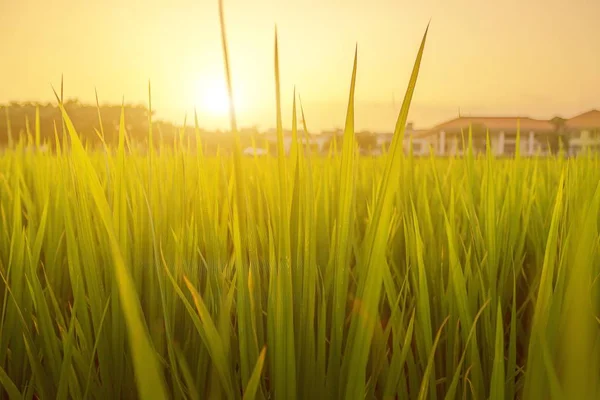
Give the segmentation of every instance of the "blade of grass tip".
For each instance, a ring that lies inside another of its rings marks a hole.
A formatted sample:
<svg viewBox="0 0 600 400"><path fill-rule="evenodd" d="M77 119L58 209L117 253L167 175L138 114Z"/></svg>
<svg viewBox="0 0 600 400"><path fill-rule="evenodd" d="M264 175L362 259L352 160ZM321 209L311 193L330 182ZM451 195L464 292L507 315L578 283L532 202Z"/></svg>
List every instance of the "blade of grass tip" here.
<svg viewBox="0 0 600 400"><path fill-rule="evenodd" d="M56 121L53 121L53 125L55 140L56 155L60 160L61 154L62 156L61 147L61 143L58 134L58 129L56 123Z"/></svg>
<svg viewBox="0 0 600 400"><path fill-rule="evenodd" d="M302 357L299 377L301 384L304 388L299 391L299 397L318 397L324 395L325 370L320 368L325 363L321 363L317 360L318 344L318 309L317 300L319 268L298 268L300 277L298 282L302 288L299 297L303 300L299 302L300 311L299 318L303 333L299 353ZM299 207L302 219L300 235L301 239L298 244L300 265L317 266L316 258L317 240L315 210L320 195L319 190L314 187L313 182L314 177L311 162L310 143L305 121L303 121L304 135L305 142L302 151L298 153L299 168L297 176L298 188L300 192ZM328 305L324 302L322 308L326 309Z"/></svg>
<svg viewBox="0 0 600 400"><path fill-rule="evenodd" d="M241 146L239 134L237 127L233 93L233 89L228 51L224 13L223 0L219 0L219 13L224 64L225 73L227 84L229 107L230 125L234 138L234 161L235 181L238 205L238 209L240 214L240 222L238 227L242 237L247 237L246 232L247 219L246 212L246 192L244 176L242 168L242 159Z"/></svg>
<svg viewBox="0 0 600 400"><path fill-rule="evenodd" d="M11 122L10 118L9 107L6 107L5 110L6 127L7 131L8 141L8 146L11 150L13 147L13 140Z"/></svg>
<svg viewBox="0 0 600 400"><path fill-rule="evenodd" d="M152 154L154 153L153 133L152 106L151 83L149 79L148 81L148 100L149 104L148 115L148 141L149 153Z"/></svg>
<svg viewBox="0 0 600 400"><path fill-rule="evenodd" d="M296 284L289 288L295 291L291 293L291 298L302 299L302 293L303 269L299 266L303 265L302 259L304 243L304 232L302 222L302 216L301 183L303 180L303 160L298 137L296 101L296 89L294 85L292 108L292 135L291 154L292 172L291 187L289 193L291 197L290 211L290 226L289 230L290 244L290 264L293 268L291 278ZM300 317L302 313L302 304L301 300L294 302L293 313L295 320L295 326L300 327L303 323ZM297 355L302 354L302 340L295 340ZM295 368L302 369L302 365L298 364Z"/></svg>
<svg viewBox="0 0 600 400"><path fill-rule="evenodd" d="M307 126L304 109L303 110L303 105L300 94L298 96L301 113L302 122L303 126L304 132L308 135L309 132Z"/></svg>
<svg viewBox="0 0 600 400"><path fill-rule="evenodd" d="M279 178L280 188L279 196L280 204L280 212L281 214L279 232L283 233L289 231L287 224L287 217L284 213L287 207L287 179L285 167L285 157L284 140L282 124L281 99L280 73L279 68L278 45L278 39L277 28L275 25L274 46L274 62L275 84L276 106L276 119L277 137L278 159ZM280 251L284 251L282 255L280 252L280 257L283 255L288 258L289 252L289 247L282 240L284 235L280 235Z"/></svg>
<svg viewBox="0 0 600 400"><path fill-rule="evenodd" d="M184 119L183 126L179 129L178 142L178 153L182 155L184 148L184 143L185 133L187 129L187 113L184 114Z"/></svg>
<svg viewBox="0 0 600 400"><path fill-rule="evenodd" d="M101 111L97 89L95 87L95 95L96 105L98 117L100 128L100 138L106 150L105 134L102 120Z"/></svg>
<svg viewBox="0 0 600 400"><path fill-rule="evenodd" d="M64 103L64 74L61 74L60 96L59 100L61 105L65 104ZM61 114L61 118L62 130L63 138L65 138L66 134L66 129L64 117Z"/></svg>
<svg viewBox="0 0 600 400"><path fill-rule="evenodd" d="M312 156L313 154L312 149L310 143L310 136L311 136L308 129L305 115L301 98L300 94L299 93L298 98L300 107L302 122L303 129L304 131L304 139L306 144L305 149L306 153L304 153L308 156ZM306 162L309 167L309 171L310 169L310 157L307 157ZM319 149L319 153L321 151L320 147Z"/></svg>
<svg viewBox="0 0 600 400"><path fill-rule="evenodd" d="M36 104L35 121L35 144L36 150L40 150L41 146L40 117L39 105L38 107Z"/></svg>
<svg viewBox="0 0 600 400"><path fill-rule="evenodd" d="M27 140L27 146L33 146L33 136L31 132L29 120L29 116L27 114L25 117L25 129Z"/></svg>
<svg viewBox="0 0 600 400"><path fill-rule="evenodd" d="M521 151L520 147L521 147L520 125L520 119L518 119L517 122L516 134L515 149L515 159L520 159Z"/></svg>
<svg viewBox="0 0 600 400"><path fill-rule="evenodd" d="M275 26L274 37L274 64L275 84L276 106L276 122L277 136L278 150L280 154L284 154L283 128L282 127L281 99L279 62L278 51L278 37L277 26ZM283 160L283 158L280 158L280 167Z"/></svg>
<svg viewBox="0 0 600 400"><path fill-rule="evenodd" d="M266 346L264 346L260 353L260 354L254 369L246 387L246 391L245 391L243 396L243 400L251 400L255 399L258 388L260 383L260 379L263 368L264 363L266 354Z"/></svg>
<svg viewBox="0 0 600 400"><path fill-rule="evenodd" d="M194 133L196 142L196 146L197 156L199 160L203 160L204 158L201 135L200 134L200 130L198 117L197 110L198 109L194 108Z"/></svg>
<svg viewBox="0 0 600 400"><path fill-rule="evenodd" d="M343 390L343 384L340 380L340 372L346 315L346 307L348 296L348 288L350 276L349 268L352 248L352 233L351 229L354 225L352 209L355 201L355 184L356 180L355 153L354 120L354 102L357 66L357 44L355 50L351 81L344 133L341 163L341 173L339 189L339 201L335 225L336 229L335 248L333 294L330 355L327 378L328 397L335 398L341 386Z"/></svg>
<svg viewBox="0 0 600 400"><path fill-rule="evenodd" d="M275 295L277 299L276 304L276 313L281 316L282 320L278 322L280 330L276 339L279 345L274 348L276 363L274 384L276 396L288 399L295 399L297 394L296 387L296 368L293 311L293 298L289 295L292 291L292 282L290 265L291 261L290 226L289 220L291 209L288 202L288 193L283 131L282 126L279 59L278 54L278 41L277 28L275 25L274 46L274 59L277 119L279 186L279 207L278 230L276 234L278 239L276 285ZM277 353L276 349L281 349L281 353Z"/></svg>
<svg viewBox="0 0 600 400"><path fill-rule="evenodd" d="M225 22L223 0L219 0L219 13L224 64L229 100L229 108L230 124L234 137L234 180L236 197L236 201L234 205L234 212L239 218L234 218L233 225L234 235L243 238L248 238L247 231L248 218L246 208L247 199L244 173L242 169L242 159L240 138L237 128L233 94L233 89L227 43ZM238 291L238 302L235 306L241 309L247 305L241 299L246 297L245 277L248 272L246 267L248 254L239 244L235 252L237 256L236 262L239 268L240 284L244 289ZM244 353L241 355L242 369L242 386L246 378L249 372L248 355L252 355L254 350L251 347L251 341L246 336L242 340L240 351ZM243 319L238 326L238 329L244 331L248 324L248 319Z"/></svg>
<svg viewBox="0 0 600 400"><path fill-rule="evenodd" d="M429 23L421 43L396 125L391 146L391 151L388 156L372 218L367 228L362 250L365 275L359 284L358 296L362 303L360 315L372 316L377 315L378 304L380 300L384 264L378 261L385 256L387 245L389 228L397 184L400 179L403 150L403 139L407 118L417 79L429 27ZM368 359L375 321L373 317L366 320L356 314L352 319L347 347L350 368L345 392L346 396L352 396L363 399L364 394L365 378L365 371Z"/></svg>
<svg viewBox="0 0 600 400"><path fill-rule="evenodd" d="M129 134L126 128L125 117L125 102L123 96L122 100L120 120L119 129L119 149L124 151L126 144L128 153L131 153L131 146Z"/></svg>
<svg viewBox="0 0 600 400"><path fill-rule="evenodd" d="M85 151L74 127L64 108L63 103L59 102L59 106L69 134L74 159L76 159L81 168L74 173L80 172L86 179L91 195L98 210L100 219L107 233L113 259L115 279L119 282L118 288L121 304L131 348L137 387L139 391L140 398L147 399L167 399L166 386L153 348L150 341L150 335L145 325L139 300L137 296L133 280L126 266L113 225L112 214L102 186L92 163Z"/></svg>
<svg viewBox="0 0 600 400"><path fill-rule="evenodd" d="M234 102L232 84L229 59L225 25L224 16L223 0L219 0L219 11L221 34L226 79L228 94L229 106L230 122L232 131L237 135L237 128L235 112L235 106Z"/></svg>
<svg viewBox="0 0 600 400"><path fill-rule="evenodd" d="M299 144L298 140L297 127L296 104L296 88L295 85L293 91L292 122L292 139L290 155L291 155L291 159L295 168L297 164L298 150Z"/></svg>

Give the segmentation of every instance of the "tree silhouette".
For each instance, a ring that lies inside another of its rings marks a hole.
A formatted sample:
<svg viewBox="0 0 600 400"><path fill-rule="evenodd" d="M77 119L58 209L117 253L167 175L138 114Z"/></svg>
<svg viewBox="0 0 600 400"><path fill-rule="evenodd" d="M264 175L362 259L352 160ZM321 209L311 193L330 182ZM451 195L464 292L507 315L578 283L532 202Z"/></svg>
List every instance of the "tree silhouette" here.
<svg viewBox="0 0 600 400"><path fill-rule="evenodd" d="M146 148L149 144L149 111L147 107L133 104L117 105L106 104L98 106L94 104L85 104L76 99L66 99L64 103L64 107L80 138L86 146L99 149L102 145L101 135L106 145L113 146L118 144L121 115L124 111L124 124L130 143L139 148ZM36 122L36 112L39 117L39 128L40 140L51 149L55 149L56 141L68 140L68 134L63 136L62 116L57 104L25 102L13 102L0 106L0 148L7 146L11 140L15 142L20 138L35 138ZM155 148L179 145L195 150L197 145L196 138L200 138L203 151L208 155L214 155L220 147L222 153L229 153L234 146L233 136L228 132L211 132L201 129L197 132L194 124L183 127L164 121L155 119L153 110L152 142ZM248 128L241 130L241 143L243 147L251 146L253 142L260 147L264 141L256 129Z"/></svg>
<svg viewBox="0 0 600 400"><path fill-rule="evenodd" d="M105 142L110 145L118 143L118 137L121 114L124 111L125 128L130 139L135 142L147 143L149 132L149 110L141 105L103 105L99 106L83 104L77 99L69 99L64 102L64 107L82 141L91 146L98 146L102 143L101 138L103 132ZM62 116L59 107L50 103L12 102L7 105L0 105L0 146L5 146L9 143L10 139L17 140L18 137L35 136L36 118L39 118L39 133L41 141L54 148L57 136L59 141L63 141ZM169 136L173 136L177 128L175 125L162 121L155 121L152 135L158 140L161 132Z"/></svg>

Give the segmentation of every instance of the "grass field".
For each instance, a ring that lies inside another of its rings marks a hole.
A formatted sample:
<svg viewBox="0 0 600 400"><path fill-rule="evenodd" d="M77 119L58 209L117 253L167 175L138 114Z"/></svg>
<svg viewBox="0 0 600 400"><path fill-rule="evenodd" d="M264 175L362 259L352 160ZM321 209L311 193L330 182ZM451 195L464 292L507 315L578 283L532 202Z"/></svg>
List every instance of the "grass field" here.
<svg viewBox="0 0 600 400"><path fill-rule="evenodd" d="M469 155L460 159L416 159L402 153L402 136L423 50L424 37L398 120L394 142L385 157L366 158L356 155L353 124L355 61L342 151L323 159L294 145L289 156L241 158L239 145L232 156L205 157L200 146L193 153L183 145L144 154L128 151L126 132L122 128L119 147L96 151L84 149L64 109L66 142L53 154L25 150L25 140L0 156L0 397L14 399L110 399L293 398L480 399L600 399L600 256L599 251L600 161L596 156L499 159ZM275 65L279 105L279 76L276 50ZM282 124L278 105L278 130Z"/></svg>
<svg viewBox="0 0 600 400"><path fill-rule="evenodd" d="M488 157L441 160L397 156L394 180L385 181L390 155L380 158L355 158L349 152L322 159L297 152L294 157L266 158L197 157L180 148L148 155L129 154L124 146L111 152L88 153L75 142L68 153L48 154L25 152L19 146L0 157L0 383L10 398L164 398L246 398L364 398L477 398L596 398L599 393L600 351L599 160L593 157L498 160Z"/></svg>

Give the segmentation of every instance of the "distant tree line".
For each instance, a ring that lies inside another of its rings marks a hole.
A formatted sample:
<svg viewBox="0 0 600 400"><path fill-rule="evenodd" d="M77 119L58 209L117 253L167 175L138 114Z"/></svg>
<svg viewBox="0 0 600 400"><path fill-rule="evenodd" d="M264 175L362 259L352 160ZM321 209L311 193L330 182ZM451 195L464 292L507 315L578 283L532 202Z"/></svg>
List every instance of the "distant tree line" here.
<svg viewBox="0 0 600 400"><path fill-rule="evenodd" d="M110 146L118 145L121 114L124 113L124 125L130 143L139 148L147 148L149 144L150 128L149 121L150 111L146 106L129 104L121 105L106 105L84 104L75 98L64 101L64 107L77 132L80 139L86 146L93 148L102 146L102 139ZM61 112L56 103L23 102L13 102L0 106L0 149L16 142L21 138L28 140L35 140L37 127L39 123L39 137L42 144L53 150L56 145L69 137L68 132L63 132L63 121ZM153 110L152 127L152 142L157 149L159 145L168 147L177 143L195 148L196 144L196 131L192 117L188 120L187 127L177 126L169 122L156 119ZM215 154L219 147L221 152L229 152L233 149L234 141L232 136L223 132L210 132L203 129L199 130L203 151L207 154ZM241 143L243 148L252 146L265 147L265 138L254 128L242 130ZM376 136L371 133L356 133L357 145L364 150L376 148ZM326 149L335 145L338 150L342 149L342 134L338 134L327 144ZM275 146L270 146L273 151Z"/></svg>
<svg viewBox="0 0 600 400"><path fill-rule="evenodd" d="M101 135L108 144L118 143L119 124L122 111L124 111L126 129L130 139L139 142L147 142L149 134L149 111L145 106L128 104L124 105L101 105L98 109L97 105L86 105L75 99L64 101L64 107L80 138L85 143L92 146L101 145ZM35 137L36 125L36 113L39 113L39 132L41 141L53 148L57 135L59 140L63 140L63 122L60 110L56 104L46 103L20 102L12 102L7 105L0 105L0 146L6 146L12 138L15 142L18 138L30 134ZM162 121L155 121L153 125L153 136L159 137L161 132L172 136L176 129L175 125Z"/></svg>
<svg viewBox="0 0 600 400"><path fill-rule="evenodd" d="M74 98L64 102L64 107L82 142L88 146L95 147L101 146L103 139L109 146L118 144L121 114L123 113L125 129L130 142L137 146L148 146L150 137L149 109L142 105L97 105L84 104ZM61 112L57 104L28 102L11 102L10 104L0 105L0 147L7 147L11 141L15 143L20 138L35 138L37 124L39 123L39 140L51 149L55 148L57 138L60 144L68 134L63 135L63 121ZM163 146L168 146L182 140L184 145L195 145L196 131L194 125L184 128L162 120L155 120L153 110L152 131L152 141L157 148L161 141ZM226 149L232 145L232 140L226 135L219 135L200 129L203 145L207 151L216 151L216 147L220 146Z"/></svg>

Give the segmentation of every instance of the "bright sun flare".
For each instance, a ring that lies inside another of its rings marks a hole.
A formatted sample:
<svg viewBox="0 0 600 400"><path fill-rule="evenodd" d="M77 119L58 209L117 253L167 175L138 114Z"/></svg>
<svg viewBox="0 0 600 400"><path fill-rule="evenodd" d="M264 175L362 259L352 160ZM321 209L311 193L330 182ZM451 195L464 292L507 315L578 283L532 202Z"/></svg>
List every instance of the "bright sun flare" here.
<svg viewBox="0 0 600 400"><path fill-rule="evenodd" d="M217 116L226 115L229 111L229 98L226 87L223 85L219 85L215 83L211 83L210 85L204 85L198 89L200 96L199 100L200 102L199 106L201 110Z"/></svg>

